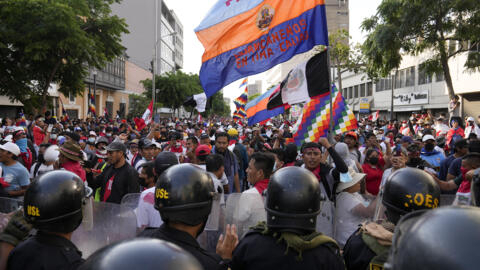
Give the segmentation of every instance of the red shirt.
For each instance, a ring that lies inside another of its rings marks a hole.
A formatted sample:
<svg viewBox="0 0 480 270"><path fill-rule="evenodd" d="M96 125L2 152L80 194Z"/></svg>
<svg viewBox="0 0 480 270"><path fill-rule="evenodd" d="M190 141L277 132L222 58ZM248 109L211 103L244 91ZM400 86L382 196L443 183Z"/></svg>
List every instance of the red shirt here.
<svg viewBox="0 0 480 270"><path fill-rule="evenodd" d="M376 195L379 193L379 189L381 181L383 174L383 170L377 166L377 168L373 168L370 164L366 163L362 165L363 170L366 175L366 188L368 192L374 195Z"/></svg>
<svg viewBox="0 0 480 270"><path fill-rule="evenodd" d="M45 137L46 136L44 130L37 126L34 126L33 130L33 134L34 140L35 145L39 146L43 141Z"/></svg>
<svg viewBox="0 0 480 270"><path fill-rule="evenodd" d="M66 170L72 172L76 174L85 182L86 180L86 173L84 169L82 167L79 161L72 161L70 160L62 164L62 167Z"/></svg>

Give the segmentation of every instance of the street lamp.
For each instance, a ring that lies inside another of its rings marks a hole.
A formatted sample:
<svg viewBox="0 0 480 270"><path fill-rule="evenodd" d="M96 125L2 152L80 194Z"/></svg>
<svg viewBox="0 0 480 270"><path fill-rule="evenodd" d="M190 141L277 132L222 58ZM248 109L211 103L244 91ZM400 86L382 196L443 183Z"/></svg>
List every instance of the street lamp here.
<svg viewBox="0 0 480 270"><path fill-rule="evenodd" d="M97 70L98 69L94 68L92 74L93 74L94 86L94 97L93 102L94 102L93 106L95 107L96 110L96 82ZM94 118L96 115L96 113L94 112L92 112Z"/></svg>

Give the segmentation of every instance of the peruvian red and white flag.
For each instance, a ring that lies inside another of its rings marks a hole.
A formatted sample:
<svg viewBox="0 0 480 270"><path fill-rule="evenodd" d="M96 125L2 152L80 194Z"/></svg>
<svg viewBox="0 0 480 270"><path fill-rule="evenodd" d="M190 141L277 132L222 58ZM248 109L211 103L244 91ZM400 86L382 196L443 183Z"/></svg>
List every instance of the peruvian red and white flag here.
<svg viewBox="0 0 480 270"><path fill-rule="evenodd" d="M144 120L146 125L147 125L151 122L152 118L153 106L153 99L150 103L150 104L144 113L142 117L143 121Z"/></svg>
<svg viewBox="0 0 480 270"><path fill-rule="evenodd" d="M375 111L377 112L371 114L368 119L369 120L373 121L377 121L377 120L379 117L379 110Z"/></svg>
<svg viewBox="0 0 480 270"><path fill-rule="evenodd" d="M203 119L200 113L199 113L197 117L197 122L199 123L203 122Z"/></svg>

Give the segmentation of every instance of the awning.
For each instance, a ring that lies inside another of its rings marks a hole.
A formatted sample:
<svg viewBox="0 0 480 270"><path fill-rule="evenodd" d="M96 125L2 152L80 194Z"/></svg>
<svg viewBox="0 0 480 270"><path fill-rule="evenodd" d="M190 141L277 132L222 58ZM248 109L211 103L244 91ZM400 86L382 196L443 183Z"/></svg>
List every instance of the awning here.
<svg viewBox="0 0 480 270"><path fill-rule="evenodd" d="M0 106L22 106L24 105L20 102L16 101L12 103L7 96L0 96Z"/></svg>

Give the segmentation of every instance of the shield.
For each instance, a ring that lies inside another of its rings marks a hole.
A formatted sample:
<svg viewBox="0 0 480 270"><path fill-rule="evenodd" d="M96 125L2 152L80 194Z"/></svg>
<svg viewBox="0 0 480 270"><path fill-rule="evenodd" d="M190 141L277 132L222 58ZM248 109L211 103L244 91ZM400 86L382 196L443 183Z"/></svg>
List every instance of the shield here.
<svg viewBox="0 0 480 270"><path fill-rule="evenodd" d="M257 193L251 193L246 192L242 193L234 193L229 195L226 201L225 218L225 224L235 224L237 228L237 232L240 240L248 232L250 227L257 225L261 221L266 221L266 213L264 205L264 197Z"/></svg>
<svg viewBox="0 0 480 270"><path fill-rule="evenodd" d="M3 197L0 197L0 232L4 230L14 212L23 206L23 200L16 199Z"/></svg>
<svg viewBox="0 0 480 270"><path fill-rule="evenodd" d="M196 238L202 248L212 252L216 252L216 245L221 234L224 233L225 223L225 202L223 194L215 193L212 204L212 208L207 221L205 227L204 231Z"/></svg>
<svg viewBox="0 0 480 270"><path fill-rule="evenodd" d="M84 258L87 257L98 249L115 242L135 237L136 233L136 216L131 208L118 204L99 202L95 202L91 199L84 208L84 218L82 224L74 232L72 236L72 241L82 253ZM91 210L87 209L91 206Z"/></svg>
<svg viewBox="0 0 480 270"><path fill-rule="evenodd" d="M121 202L120 204L125 207L127 207L133 210L135 210L138 206L141 193L128 193L130 194L126 194L121 200Z"/></svg>

